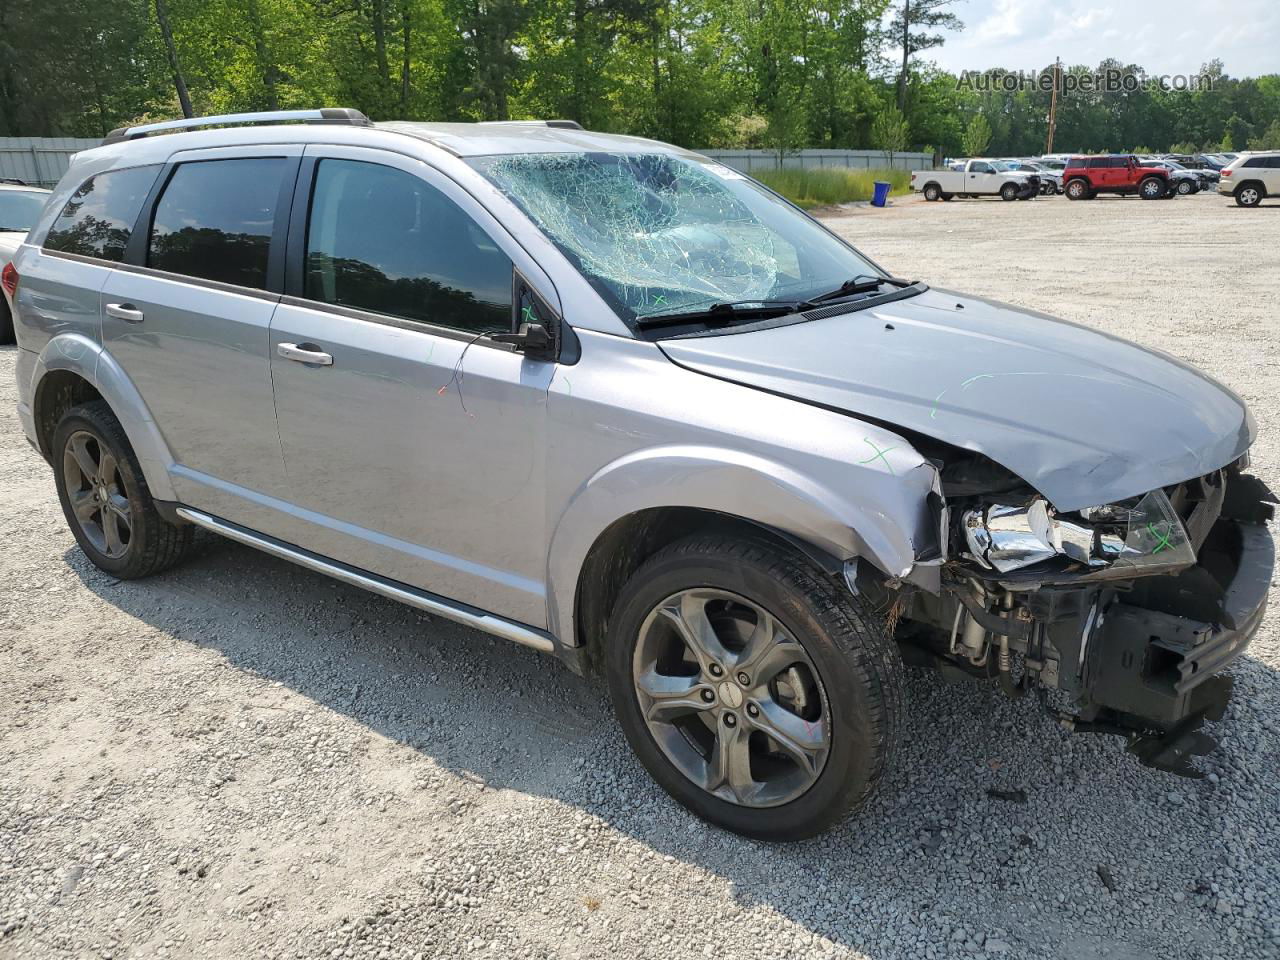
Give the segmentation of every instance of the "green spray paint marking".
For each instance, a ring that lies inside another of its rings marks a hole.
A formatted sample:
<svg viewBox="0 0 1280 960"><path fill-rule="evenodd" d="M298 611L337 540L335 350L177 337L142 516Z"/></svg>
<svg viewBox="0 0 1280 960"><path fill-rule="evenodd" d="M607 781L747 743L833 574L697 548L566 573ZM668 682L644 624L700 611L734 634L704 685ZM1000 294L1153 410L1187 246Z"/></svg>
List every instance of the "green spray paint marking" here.
<svg viewBox="0 0 1280 960"><path fill-rule="evenodd" d="M522 320L526 323L532 324L536 323L536 316L531 306L526 304L522 309Z"/></svg>
<svg viewBox="0 0 1280 960"><path fill-rule="evenodd" d="M1147 527L1152 536L1156 538L1158 542L1151 554L1157 554L1166 548L1172 549L1172 545L1170 542L1172 531L1172 525L1163 535L1156 530L1154 523L1148 523Z"/></svg>
<svg viewBox="0 0 1280 960"><path fill-rule="evenodd" d="M886 467L892 475L896 476L896 473L885 456L889 452L897 448L895 447L890 447L883 449L878 448L875 443L864 437L864 442L868 444L875 452L872 456L865 460L858 462L861 464L870 464L877 460L883 461Z"/></svg>

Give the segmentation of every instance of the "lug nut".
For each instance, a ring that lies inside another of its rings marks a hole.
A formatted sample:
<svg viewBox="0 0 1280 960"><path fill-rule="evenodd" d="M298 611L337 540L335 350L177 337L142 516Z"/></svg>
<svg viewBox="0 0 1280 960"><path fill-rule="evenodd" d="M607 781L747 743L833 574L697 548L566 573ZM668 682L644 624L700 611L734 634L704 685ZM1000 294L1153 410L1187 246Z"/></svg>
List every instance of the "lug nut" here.
<svg viewBox="0 0 1280 960"><path fill-rule="evenodd" d="M734 727L737 721L735 715L731 713L726 713L724 716L724 722L727 727Z"/></svg>
<svg viewBox="0 0 1280 960"><path fill-rule="evenodd" d="M738 672L737 679L740 685L745 686L750 686L750 677L744 672Z"/></svg>
<svg viewBox="0 0 1280 960"><path fill-rule="evenodd" d="M712 663L710 666L709 670L712 675L718 677L723 674L723 670L718 664Z"/></svg>
<svg viewBox="0 0 1280 960"><path fill-rule="evenodd" d="M703 689L701 692L701 699L706 702L711 703L715 698L714 692L708 689Z"/></svg>
<svg viewBox="0 0 1280 960"><path fill-rule="evenodd" d="M749 703L747 706L747 713L753 718L759 716L759 709L757 705L753 703Z"/></svg>

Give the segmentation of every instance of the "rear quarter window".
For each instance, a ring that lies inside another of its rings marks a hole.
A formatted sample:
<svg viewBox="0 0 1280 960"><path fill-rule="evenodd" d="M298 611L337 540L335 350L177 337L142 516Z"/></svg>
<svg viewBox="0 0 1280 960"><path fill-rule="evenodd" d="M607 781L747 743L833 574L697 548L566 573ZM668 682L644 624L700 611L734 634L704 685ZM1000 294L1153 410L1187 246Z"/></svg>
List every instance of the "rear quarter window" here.
<svg viewBox="0 0 1280 960"><path fill-rule="evenodd" d="M154 165L116 170L94 175L84 182L72 195L53 224L44 242L44 249L118 262L123 260L126 247L142 206L160 168Z"/></svg>

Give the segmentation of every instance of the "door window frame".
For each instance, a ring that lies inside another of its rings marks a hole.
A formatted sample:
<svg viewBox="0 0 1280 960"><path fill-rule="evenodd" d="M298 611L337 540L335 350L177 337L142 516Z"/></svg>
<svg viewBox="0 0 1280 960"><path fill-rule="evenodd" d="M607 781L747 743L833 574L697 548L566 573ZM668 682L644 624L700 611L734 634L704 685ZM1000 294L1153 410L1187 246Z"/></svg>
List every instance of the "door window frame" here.
<svg viewBox="0 0 1280 960"><path fill-rule="evenodd" d="M513 345L497 343L475 332L358 308L310 299L305 296L305 270L307 239L317 167L322 160L345 160L375 164L409 174L442 194L474 222L513 264L511 330L517 330L518 285L522 283L535 295L558 342L571 338L554 284L543 269L488 210L474 196L442 171L417 157L377 148L327 144L310 144L305 147L294 188L285 247L283 303L294 306L474 343L475 347L514 351Z"/></svg>
<svg viewBox="0 0 1280 960"><path fill-rule="evenodd" d="M252 145L177 151L166 160L143 204L121 262L116 265L120 270L176 280L196 285L278 301L284 290L285 262L290 211L303 150L299 144L256 144ZM269 245L266 284L265 288L249 287L163 270L146 265L156 207L180 165L197 162L236 160L238 159L286 159L274 213L273 229Z"/></svg>

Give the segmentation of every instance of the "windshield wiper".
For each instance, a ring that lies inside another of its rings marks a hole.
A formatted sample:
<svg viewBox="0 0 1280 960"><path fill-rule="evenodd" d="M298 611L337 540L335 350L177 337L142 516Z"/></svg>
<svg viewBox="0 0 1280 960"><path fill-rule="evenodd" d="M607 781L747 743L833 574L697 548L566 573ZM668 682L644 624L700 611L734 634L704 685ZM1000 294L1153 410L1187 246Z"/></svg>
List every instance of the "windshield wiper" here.
<svg viewBox="0 0 1280 960"><path fill-rule="evenodd" d="M750 319L761 319L798 312L813 305L811 300L750 300L748 301L718 302L701 309L638 317L635 322L640 329L651 329L664 326L685 324L699 321L722 322Z"/></svg>
<svg viewBox="0 0 1280 960"><path fill-rule="evenodd" d="M874 291L884 284L890 284L900 287L911 286L915 282L899 278L865 274L861 274L843 282L838 288L816 296L809 298L808 304L819 304L835 300L844 296Z"/></svg>

